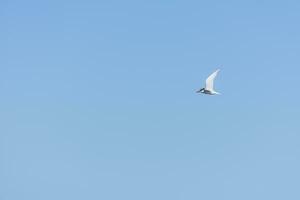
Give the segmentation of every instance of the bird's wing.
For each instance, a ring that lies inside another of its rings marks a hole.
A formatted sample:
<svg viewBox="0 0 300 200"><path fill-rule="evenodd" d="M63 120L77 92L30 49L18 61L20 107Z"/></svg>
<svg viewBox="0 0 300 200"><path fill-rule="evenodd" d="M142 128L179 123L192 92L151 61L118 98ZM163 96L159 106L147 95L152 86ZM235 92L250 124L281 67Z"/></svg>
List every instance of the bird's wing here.
<svg viewBox="0 0 300 200"><path fill-rule="evenodd" d="M220 70L219 69L217 70L209 76L206 80L206 84L205 88L208 90L213 91L214 89L213 90L214 86L214 80Z"/></svg>

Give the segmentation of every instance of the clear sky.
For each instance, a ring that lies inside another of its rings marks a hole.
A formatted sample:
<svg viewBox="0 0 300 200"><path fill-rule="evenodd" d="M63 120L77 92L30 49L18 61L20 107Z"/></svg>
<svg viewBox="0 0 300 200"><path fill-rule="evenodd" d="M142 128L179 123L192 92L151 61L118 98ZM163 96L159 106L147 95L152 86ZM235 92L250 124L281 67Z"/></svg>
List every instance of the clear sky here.
<svg viewBox="0 0 300 200"><path fill-rule="evenodd" d="M92 0L81 1L65 0L40 1L36 0L1 0L0 5L0 121L0 200L80 200L84 199L121 200L233 200L300 199L300 125L299 121L300 109L299 79L300 67L300 5L299 1L231 1L167 0L163 1L111 0L104 1ZM217 68L222 68L215 84L221 96L208 96L196 94L196 90L202 87L207 76Z"/></svg>

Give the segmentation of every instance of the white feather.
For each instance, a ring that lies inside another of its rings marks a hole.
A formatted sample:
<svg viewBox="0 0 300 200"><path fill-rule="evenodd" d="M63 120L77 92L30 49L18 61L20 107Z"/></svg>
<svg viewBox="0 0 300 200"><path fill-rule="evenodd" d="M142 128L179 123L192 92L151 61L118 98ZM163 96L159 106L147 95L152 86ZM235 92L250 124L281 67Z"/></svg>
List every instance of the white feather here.
<svg viewBox="0 0 300 200"><path fill-rule="evenodd" d="M210 91L214 92L214 79L215 79L217 75L220 70L219 68L218 70L217 70L210 75L206 80L206 84L205 89Z"/></svg>

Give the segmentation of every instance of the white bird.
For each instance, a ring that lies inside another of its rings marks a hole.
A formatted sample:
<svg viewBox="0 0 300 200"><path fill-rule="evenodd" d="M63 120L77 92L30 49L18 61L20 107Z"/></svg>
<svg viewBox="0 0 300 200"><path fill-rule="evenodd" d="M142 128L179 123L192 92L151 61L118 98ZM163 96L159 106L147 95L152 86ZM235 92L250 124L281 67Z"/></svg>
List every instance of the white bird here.
<svg viewBox="0 0 300 200"><path fill-rule="evenodd" d="M215 79L217 75L220 70L219 68L218 70L217 70L209 76L206 80L205 88L203 88L197 91L197 93L202 93L210 95L212 95L221 94L217 92L214 89L214 79Z"/></svg>

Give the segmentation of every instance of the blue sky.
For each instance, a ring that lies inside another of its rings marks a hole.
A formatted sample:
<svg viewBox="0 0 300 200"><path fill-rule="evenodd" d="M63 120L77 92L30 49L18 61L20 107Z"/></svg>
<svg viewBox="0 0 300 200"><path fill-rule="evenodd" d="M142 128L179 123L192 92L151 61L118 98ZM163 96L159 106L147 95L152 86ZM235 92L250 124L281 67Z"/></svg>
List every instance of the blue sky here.
<svg viewBox="0 0 300 200"><path fill-rule="evenodd" d="M94 0L80 1L63 0L41 1L16 1L1 0L0 5L1 40L0 53L0 110L0 198L4 200L102 199L111 200L123 199L134 200L187 200L205 199L210 200L232 200L299 199L300 162L299 87L300 17L298 1L156 1L98 1ZM204 96L195 93L203 84L206 77L219 66L221 71L216 81L216 89L223 94L219 96Z"/></svg>

